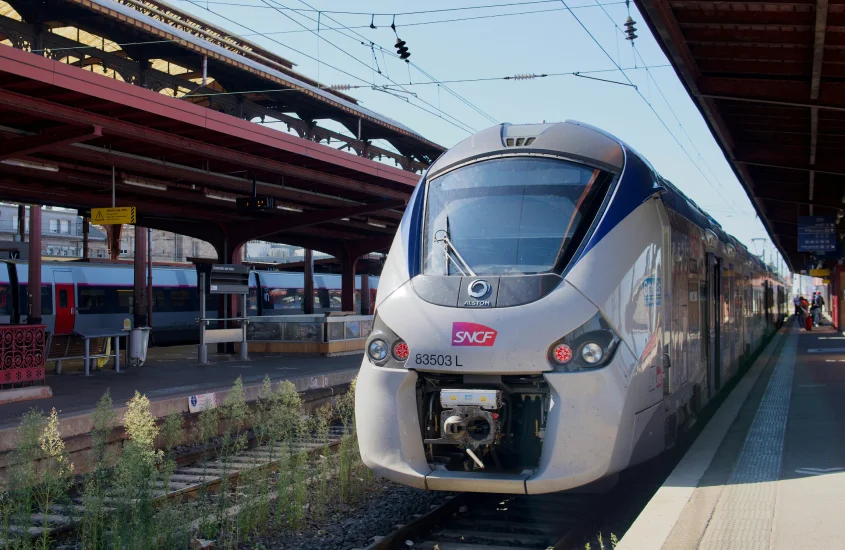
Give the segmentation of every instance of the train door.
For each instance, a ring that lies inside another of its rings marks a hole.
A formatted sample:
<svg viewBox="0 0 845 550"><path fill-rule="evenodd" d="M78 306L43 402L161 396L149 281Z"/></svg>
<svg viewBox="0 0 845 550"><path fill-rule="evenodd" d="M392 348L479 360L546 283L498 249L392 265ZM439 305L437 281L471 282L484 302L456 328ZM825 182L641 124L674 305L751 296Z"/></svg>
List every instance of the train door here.
<svg viewBox="0 0 845 550"><path fill-rule="evenodd" d="M709 393L711 398L716 395L721 385L721 332L720 328L721 310L721 263L719 258L711 253L708 256L707 282L708 292L708 302L706 307L708 331L708 367Z"/></svg>
<svg viewBox="0 0 845 550"><path fill-rule="evenodd" d="M74 322L76 309L75 304L74 288L71 270L53 270L55 296L54 296L56 316L55 317L55 334L60 335L73 333L74 329Z"/></svg>

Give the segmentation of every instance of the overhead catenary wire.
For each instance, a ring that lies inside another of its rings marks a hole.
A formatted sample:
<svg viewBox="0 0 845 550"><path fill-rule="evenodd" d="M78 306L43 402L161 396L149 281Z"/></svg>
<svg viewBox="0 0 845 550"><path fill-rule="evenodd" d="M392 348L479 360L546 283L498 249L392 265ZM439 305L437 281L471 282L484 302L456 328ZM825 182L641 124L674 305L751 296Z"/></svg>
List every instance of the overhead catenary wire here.
<svg viewBox="0 0 845 550"><path fill-rule="evenodd" d="M342 26L362 39L361 44L366 46L367 41L371 48L377 46L383 55L389 55L395 58L400 57L392 52L388 51L384 48L363 35L345 26L334 18L327 16L327 18ZM479 108L473 103L455 92L446 86L442 86L445 90L466 105L495 124L498 124L498 120ZM412 61L409 61L409 75L410 73L410 65L434 83L443 84L438 80ZM336 31L340 34L350 39L358 41L359 40L342 32ZM312 8L312 6L303 0L298 0L303 4ZM395 32L395 25L391 25Z"/></svg>
<svg viewBox="0 0 845 550"><path fill-rule="evenodd" d="M359 42L366 47L368 42L370 48L377 47L382 52L382 56L389 55L395 58L400 57L361 34L348 28L340 22L330 16L326 16L326 18L342 26L347 30L358 36L361 40L355 38L337 29L333 29L340 35L355 41ZM495 124L499 122L474 104L453 91L447 89L448 92L457 98L466 105ZM433 81L437 80L416 65L412 60L409 64L409 72L411 64L419 71ZM303 0L299 1L310 8L314 7ZM437 110L443 111L438 105ZM434 106L426 102L429 105L434 109ZM409 73L409 85L410 83L410 71ZM394 33L396 33L394 25Z"/></svg>
<svg viewBox="0 0 845 550"><path fill-rule="evenodd" d="M440 81L418 82L414 82L410 84L404 84L401 86L408 87L425 86L462 83L478 83L498 81L502 80L507 81L518 81L531 80L551 77L574 76L578 76L590 74L610 73L621 72L616 68L611 69L601 69L547 73L528 73L515 75L453 79ZM336 89L340 91L368 87L363 85L346 85L330 86L329 89ZM650 69L671 67L670 64L649 65ZM629 67L622 69L627 71L634 70L643 70L647 67L641 67L633 68ZM383 85L379 88L388 88L392 85Z"/></svg>
<svg viewBox="0 0 845 550"><path fill-rule="evenodd" d="M523 2L514 2L495 4L478 5L405 12L360 12L336 10L319 10L311 6L307 9L286 7L285 10L296 12L305 12L344 15L357 15L374 17L377 16L405 16L458 11L464 11L528 5L557 3L559 0L531 0ZM259 4L248 4L236 2L226 1L203 0L203 3L210 5L218 5L230 7L241 7L264 8L267 7ZM610 2L602 5L625 4L625 1L619 2ZM573 6L573 8L587 7L585 6ZM189 0L179 0L182 1L191 1Z"/></svg>
<svg viewBox="0 0 845 550"><path fill-rule="evenodd" d="M654 107L636 86L627 74L611 55L607 51L601 43L574 12L568 8L565 0L559 0L563 5L581 27L601 50L604 54L617 68L639 96L643 100L687 157L693 164L707 183L728 206L732 206L706 175L677 137L669 128L666 123Z"/></svg>
<svg viewBox="0 0 845 550"><path fill-rule="evenodd" d="M198 0L184 0L195 6L211 13L256 35L262 36L268 40L282 46L311 60L317 61L315 57L294 48L243 24L220 13L202 5ZM454 122L438 113L427 109L420 105L414 103L408 102L409 105L428 113L468 133L473 133L458 123ZM358 81L373 84L365 79L343 69L339 68L324 61L320 61L324 66L328 67L348 76Z"/></svg>
<svg viewBox="0 0 845 550"><path fill-rule="evenodd" d="M477 20L544 13L567 11L565 8L549 8L551 9L530 10L526 11L484 15L468 17L416 22L403 22L401 26L406 27L464 22ZM269 31L262 33L247 34L239 35L242 37L304 33L314 29L292 29L294 30L273 31ZM378 28L372 23L365 25L344 26L340 27L350 30L372 28ZM586 5L573 6L569 9L581 9L596 8L595 3ZM626 2L612 2L600 4L603 6L622 4ZM327 30L339 30L335 27L323 27ZM184 0L182 1L193 2L193 0Z"/></svg>
<svg viewBox="0 0 845 550"><path fill-rule="evenodd" d="M318 40L322 40L353 60L369 69L371 68L368 64L335 43L312 30L310 31L317 36ZM474 133L476 129L452 115L446 114L447 118L434 112L434 115L444 120L451 119L452 124L470 133ZM305 29L309 27L280 10L276 11ZM272 5L270 0L262 0L265 4L285 7L275 0L272 0ZM393 83L399 85L385 73L380 73L381 76ZM437 109L432 105L423 99L417 97L417 99L433 109ZM409 99L408 104L415 105Z"/></svg>
<svg viewBox="0 0 845 550"><path fill-rule="evenodd" d="M597 70L577 71L524 75L504 76L448 80L444 83L469 83L518 80L529 80L538 78L568 76L620 72L619 69L595 69ZM294 89L284 88L271 88L225 92L192 93L182 97L209 97L216 96L262 94L299 91ZM343 91L357 89L371 89L381 91L385 90L394 91L391 85L374 85L369 83L365 85L349 85L349 84L325 86L321 89ZM399 85L403 87L414 86L442 85L440 82L414 82L416 83ZM670 67L670 64L651 66L651 68ZM642 70L646 67L638 67L637 69L626 68L623 70Z"/></svg>
<svg viewBox="0 0 845 550"><path fill-rule="evenodd" d="M647 78L647 82L650 81L654 82L655 87L680 128L707 169L716 181L719 187L725 189L718 177L709 165L689 135L677 114L671 105L659 84L646 67ZM623 31L601 3L595 0L595 5L600 8L605 15L611 22L619 34L625 35L625 31ZM648 66L635 44L632 41L632 49L636 66L636 58L638 57L644 66Z"/></svg>

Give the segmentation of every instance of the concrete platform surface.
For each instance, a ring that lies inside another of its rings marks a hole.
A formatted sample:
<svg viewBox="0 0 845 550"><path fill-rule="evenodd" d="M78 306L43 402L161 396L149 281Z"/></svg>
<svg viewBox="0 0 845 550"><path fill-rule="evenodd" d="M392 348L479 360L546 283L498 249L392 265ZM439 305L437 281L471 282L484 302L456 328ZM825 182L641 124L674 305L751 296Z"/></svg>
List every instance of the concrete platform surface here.
<svg viewBox="0 0 845 550"><path fill-rule="evenodd" d="M335 357L323 357L318 355L284 356L277 354L251 354L248 361L240 361L235 355L213 353L211 345L208 352L209 365L197 365L196 345L174 347L150 348L146 363L141 368L128 368L122 363L120 373L115 373L110 362L102 371L95 371L87 378L81 372L47 376L47 384L52 390L53 397L36 401L0 404L0 429L17 425L22 415L33 406L48 411L55 406L62 417L92 411L97 401L108 389L116 407L123 406L138 391L144 394L152 401L182 396L188 396L230 387L238 376L243 376L244 385L259 385L267 374L273 381L321 376L344 371L357 370L361 365L362 353Z"/></svg>
<svg viewBox="0 0 845 550"><path fill-rule="evenodd" d="M706 426L700 436L618 544L617 550L744 549L811 549L845 548L845 407L845 337L827 325L806 333L789 324L771 343Z"/></svg>

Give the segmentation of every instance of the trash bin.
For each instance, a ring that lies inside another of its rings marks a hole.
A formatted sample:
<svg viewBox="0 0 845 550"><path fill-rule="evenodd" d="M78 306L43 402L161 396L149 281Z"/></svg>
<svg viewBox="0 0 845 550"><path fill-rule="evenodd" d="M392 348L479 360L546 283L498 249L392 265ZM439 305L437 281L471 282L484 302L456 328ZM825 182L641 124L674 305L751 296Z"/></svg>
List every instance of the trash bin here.
<svg viewBox="0 0 845 550"><path fill-rule="evenodd" d="M134 367L139 367L143 365L146 358L151 327L137 327L130 330L129 345L129 366Z"/></svg>

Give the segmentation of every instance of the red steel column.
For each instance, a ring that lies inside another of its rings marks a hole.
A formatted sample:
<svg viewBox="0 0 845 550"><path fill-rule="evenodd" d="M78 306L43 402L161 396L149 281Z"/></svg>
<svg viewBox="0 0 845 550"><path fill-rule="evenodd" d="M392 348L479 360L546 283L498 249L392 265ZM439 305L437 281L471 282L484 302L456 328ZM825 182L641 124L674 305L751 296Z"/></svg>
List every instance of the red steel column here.
<svg viewBox="0 0 845 550"><path fill-rule="evenodd" d="M28 283L27 288L29 309L27 319L27 324L41 324L41 310L42 306L41 299L41 254L42 216L41 205L30 205L29 228L29 248L28 271Z"/></svg>
<svg viewBox="0 0 845 550"><path fill-rule="evenodd" d="M120 250L120 244L123 225L106 225L107 239L110 260L119 260Z"/></svg>
<svg viewBox="0 0 845 550"><path fill-rule="evenodd" d="M147 296L146 271L147 241L147 233L146 229L135 225L134 262L134 327L146 327L148 322L146 312Z"/></svg>
<svg viewBox="0 0 845 550"><path fill-rule="evenodd" d="M365 265L365 269L361 276L361 288L360 292L361 298L361 308L360 314L365 315L370 315L370 301L369 278L369 261L366 257L364 261Z"/></svg>
<svg viewBox="0 0 845 550"><path fill-rule="evenodd" d="M229 295L229 309L231 317L244 317L246 313L241 311L242 307L242 299L241 295ZM229 263L236 265L242 265L244 256L245 244L239 244L234 250Z"/></svg>
<svg viewBox="0 0 845 550"><path fill-rule="evenodd" d="M305 314L314 314L314 292L313 261L313 251L310 249L305 249L304 252L304 311Z"/></svg>
<svg viewBox="0 0 845 550"><path fill-rule="evenodd" d="M341 309L345 312L354 312L355 268L358 258L349 257L347 254L343 254L341 258L342 279L341 280Z"/></svg>

